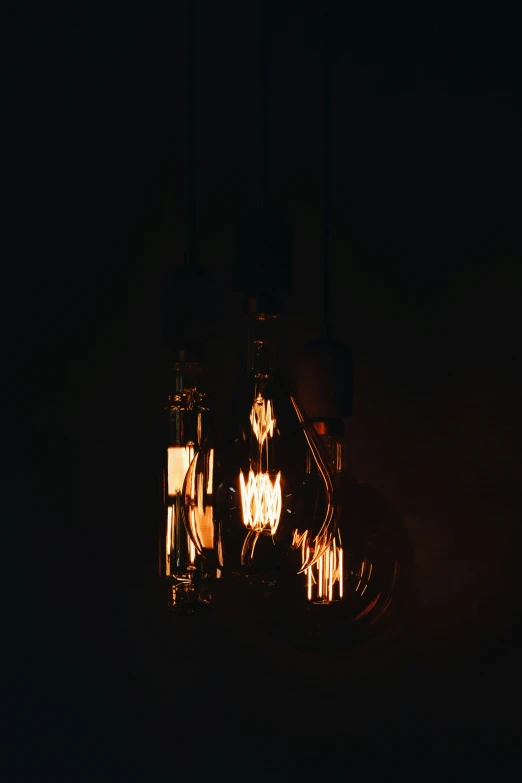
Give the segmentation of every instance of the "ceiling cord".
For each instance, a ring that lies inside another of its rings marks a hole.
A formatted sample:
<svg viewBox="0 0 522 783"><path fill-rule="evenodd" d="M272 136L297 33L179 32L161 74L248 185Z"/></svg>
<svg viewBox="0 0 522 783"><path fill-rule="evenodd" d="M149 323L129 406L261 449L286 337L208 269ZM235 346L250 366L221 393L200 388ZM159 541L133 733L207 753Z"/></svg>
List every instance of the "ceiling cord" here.
<svg viewBox="0 0 522 783"><path fill-rule="evenodd" d="M269 207L271 200L271 131L272 109L272 82L273 78L272 67L272 40L271 36L272 6L269 0L265 0L260 4L261 54L261 134L262 156L261 189L263 207Z"/></svg>
<svg viewBox="0 0 522 783"><path fill-rule="evenodd" d="M193 36L194 26L194 11L191 11L191 2L188 0L187 5L187 57L186 66L187 70L186 85L187 92L186 101L186 128L187 138L186 142L187 158L187 231L186 263L193 264L194 258L196 226L196 194L194 158L194 88L193 55L192 50L194 43Z"/></svg>
<svg viewBox="0 0 522 783"><path fill-rule="evenodd" d="M323 22L323 159L323 282L324 330L326 338L331 338L330 305L330 213L332 178L332 68L329 37L328 32L328 13L325 8Z"/></svg>

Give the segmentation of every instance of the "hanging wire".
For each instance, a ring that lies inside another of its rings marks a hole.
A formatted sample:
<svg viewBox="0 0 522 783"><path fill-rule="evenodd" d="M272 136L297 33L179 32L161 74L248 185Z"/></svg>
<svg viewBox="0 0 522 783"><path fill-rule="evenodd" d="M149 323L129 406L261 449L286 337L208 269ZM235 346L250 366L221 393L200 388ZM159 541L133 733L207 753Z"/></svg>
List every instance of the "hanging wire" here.
<svg viewBox="0 0 522 783"><path fill-rule="evenodd" d="M193 45L194 13L191 9L191 2L188 0L187 5L187 54L186 67L187 71L186 82L186 128L187 138L186 142L187 158L187 235L186 264L194 264L195 215L196 207L195 203L196 191L194 179L194 125L193 84L194 78L192 49Z"/></svg>
<svg viewBox="0 0 522 783"><path fill-rule="evenodd" d="M261 83L261 134L262 156L261 189L263 206L268 207L271 201L271 168L270 164L271 148L272 87L272 44L271 37L272 5L270 0L264 0L260 5L260 11Z"/></svg>
<svg viewBox="0 0 522 783"><path fill-rule="evenodd" d="M329 36L328 12L325 7L323 21L322 39L323 71L323 207L323 279L324 289L323 293L324 315L324 331L327 338L331 338L330 305L330 214L332 179L332 77L331 44Z"/></svg>

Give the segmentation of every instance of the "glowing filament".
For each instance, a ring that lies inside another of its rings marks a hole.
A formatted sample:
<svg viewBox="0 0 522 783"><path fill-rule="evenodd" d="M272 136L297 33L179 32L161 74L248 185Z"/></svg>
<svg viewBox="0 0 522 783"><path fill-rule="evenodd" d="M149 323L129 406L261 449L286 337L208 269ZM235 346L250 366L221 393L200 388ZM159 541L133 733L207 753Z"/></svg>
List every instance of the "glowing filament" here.
<svg viewBox="0 0 522 783"><path fill-rule="evenodd" d="M196 555L201 554L203 549L212 549L214 545L214 528L213 508L210 500L205 498L205 477L203 472L197 472L197 460L193 460L189 468L186 479L186 493L185 502L187 506L189 549L189 556L192 565L195 561Z"/></svg>
<svg viewBox="0 0 522 783"><path fill-rule="evenodd" d="M203 473L198 473L197 484L197 510L195 513L196 523L195 521L197 539L201 542L202 547L209 549L213 548L214 534L213 509L211 505L204 507L203 496L203 484L204 478Z"/></svg>
<svg viewBox="0 0 522 783"><path fill-rule="evenodd" d="M332 601L333 595L333 566L335 551L335 541L334 543L334 547L333 551L329 549L328 556L328 563L329 567L328 578L328 595L329 601Z"/></svg>
<svg viewBox="0 0 522 783"><path fill-rule="evenodd" d="M329 603L335 600L343 598L343 580L344 576L343 567L343 547L337 546L335 540L333 544L321 555L317 561L305 569L305 573L307 581L307 596L310 601L316 600L322 603ZM307 547L306 557L306 561L309 561L310 554ZM337 593L338 594L334 595L334 586L338 584Z"/></svg>
<svg viewBox="0 0 522 783"><path fill-rule="evenodd" d="M273 415L272 404L270 400L266 401L260 395L256 399L250 415L250 419L252 430L261 446L268 436L272 438L276 421Z"/></svg>
<svg viewBox="0 0 522 783"><path fill-rule="evenodd" d="M207 494L212 494L213 488L212 490L213 484L213 476L214 454L214 449L210 449L208 460L208 465L207 488Z"/></svg>
<svg viewBox="0 0 522 783"><path fill-rule="evenodd" d="M167 523L166 546L166 575L170 577L170 565L171 551L173 544L172 528L172 524L173 508L170 506L168 506L167 513Z"/></svg>
<svg viewBox="0 0 522 783"><path fill-rule="evenodd" d="M243 514L243 519L245 526L259 532L269 527L272 535L276 532L281 514L282 502L280 482L281 473L278 473L273 484L268 472L255 474L251 469L246 483L241 470L239 475Z"/></svg>

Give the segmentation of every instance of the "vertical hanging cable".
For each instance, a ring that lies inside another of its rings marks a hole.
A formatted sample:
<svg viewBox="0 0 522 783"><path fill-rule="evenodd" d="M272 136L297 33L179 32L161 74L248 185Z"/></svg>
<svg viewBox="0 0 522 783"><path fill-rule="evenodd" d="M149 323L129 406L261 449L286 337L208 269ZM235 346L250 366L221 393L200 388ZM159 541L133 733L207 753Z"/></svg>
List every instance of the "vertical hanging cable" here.
<svg viewBox="0 0 522 783"><path fill-rule="evenodd" d="M331 150L332 140L332 68L329 37L328 32L328 12L325 5L323 20L323 113L323 172L324 176L323 183L323 253L324 275L324 331L327 338L331 338L330 307L329 297L330 281L330 208L332 177L332 154Z"/></svg>
<svg viewBox="0 0 522 783"><path fill-rule="evenodd" d="M187 54L186 67L187 71L186 78L186 127L187 139L186 143L187 155L187 239L186 262L190 264L194 263L195 210L194 156L193 151L194 144L193 135L194 131L193 112L193 68L192 64L193 58L191 50L193 45L192 35L193 27L193 12L191 12L191 2L188 0L187 5Z"/></svg>
<svg viewBox="0 0 522 783"><path fill-rule="evenodd" d="M268 207L271 201L270 164L271 142L272 87L272 56L271 33L271 0L266 0L260 3L260 25L261 71L261 134L262 156L261 189L263 207Z"/></svg>

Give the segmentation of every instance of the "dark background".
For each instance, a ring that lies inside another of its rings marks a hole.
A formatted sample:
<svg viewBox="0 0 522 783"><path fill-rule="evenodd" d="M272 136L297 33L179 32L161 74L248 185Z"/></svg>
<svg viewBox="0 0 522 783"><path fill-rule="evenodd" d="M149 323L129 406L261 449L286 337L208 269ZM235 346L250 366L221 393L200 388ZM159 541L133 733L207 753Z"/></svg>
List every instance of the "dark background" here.
<svg viewBox="0 0 522 783"><path fill-rule="evenodd" d="M435 764L509 764L519 747L520 404L519 342L520 174L519 53L514 19L494 11L380 7L329 9L333 82L331 285L333 334L351 346L355 365L354 412L347 426L351 473L380 491L405 517L414 547L417 573L407 623L392 639L325 660L294 653L274 639L258 637L243 619L224 627L171 619L155 576L154 508L158 467L156 413L162 403L167 350L160 331L163 287L167 266L182 263L187 241L187 48L190 41L198 261L218 276L218 324L212 357L224 392L234 369L237 299L231 270L238 220L259 199L260 149L259 4L238 8L195 2L189 37L185 5L165 15L141 8L34 10L13 18L8 74L7 225L15 239L6 254L4 357L8 362L4 480L15 501L7 506L7 529L22 533L15 588L34 631L14 654L24 671L13 709L31 738L31 760L80 774L91 765L125 764L144 779L191 770L198 781L210 768L228 777L302 774L331 762L338 771L383 774L386 764L425 770ZM285 2L272 16L274 84L272 131L272 183L275 203L291 223L294 235L294 292L288 303L290 363L321 328L323 140L321 18L318 8Z"/></svg>

